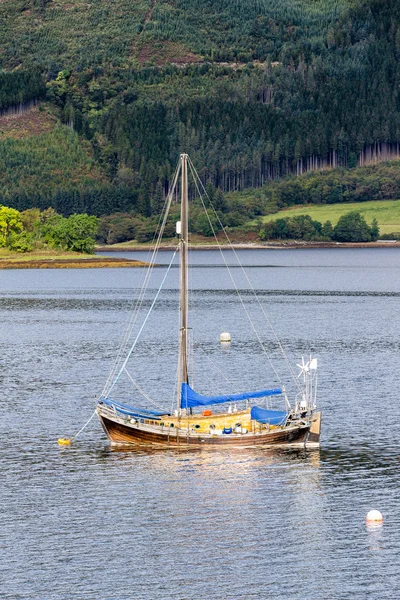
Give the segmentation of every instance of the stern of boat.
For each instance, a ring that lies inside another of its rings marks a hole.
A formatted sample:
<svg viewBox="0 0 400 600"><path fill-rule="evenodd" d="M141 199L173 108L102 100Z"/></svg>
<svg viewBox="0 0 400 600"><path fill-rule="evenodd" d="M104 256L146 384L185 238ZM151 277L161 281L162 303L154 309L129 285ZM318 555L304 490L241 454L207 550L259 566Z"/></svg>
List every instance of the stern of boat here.
<svg viewBox="0 0 400 600"><path fill-rule="evenodd" d="M306 444L307 448L320 448L321 419L322 413L320 411L313 413L308 438Z"/></svg>

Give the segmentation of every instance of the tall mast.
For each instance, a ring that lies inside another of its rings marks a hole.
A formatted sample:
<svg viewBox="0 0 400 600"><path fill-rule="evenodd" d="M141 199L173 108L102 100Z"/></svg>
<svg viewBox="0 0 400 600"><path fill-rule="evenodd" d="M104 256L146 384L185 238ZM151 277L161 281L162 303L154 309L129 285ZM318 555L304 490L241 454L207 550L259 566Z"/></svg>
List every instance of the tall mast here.
<svg viewBox="0 0 400 600"><path fill-rule="evenodd" d="M178 414L180 410L181 390L181 383L188 383L187 347L188 343L187 333L188 329L188 231L188 185L187 166L188 154L181 154L181 228L180 251L180 338L179 361L178 394Z"/></svg>

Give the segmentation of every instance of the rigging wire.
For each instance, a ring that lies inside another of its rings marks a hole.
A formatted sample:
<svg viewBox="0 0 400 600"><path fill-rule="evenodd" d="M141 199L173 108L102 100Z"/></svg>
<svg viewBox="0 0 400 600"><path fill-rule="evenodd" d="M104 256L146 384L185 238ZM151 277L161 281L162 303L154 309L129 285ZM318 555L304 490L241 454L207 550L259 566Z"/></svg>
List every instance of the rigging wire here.
<svg viewBox="0 0 400 600"><path fill-rule="evenodd" d="M283 357L287 364L296 386L300 389L300 386L282 345L270 321L246 272L241 263L239 258L221 221L218 214L211 201L189 156L188 160L191 173L195 182L196 189L199 194L201 202L206 214L215 239L228 272L246 315L263 351L267 357L272 368L280 383L281 379L273 364L271 359L259 335L245 306L242 298L227 262L217 238L214 227L208 214L204 203L203 196L199 188L199 182L217 219L219 224L237 261L264 316L277 342Z"/></svg>
<svg viewBox="0 0 400 600"><path fill-rule="evenodd" d="M237 295L241 303L243 309L256 336L262 349L270 363L271 367L273 370L279 382L281 383L281 379L272 362L256 329L249 313L245 305L241 294L237 286L231 271L221 248L216 237L215 230L210 218L207 212L203 199L202 195L198 186L193 172L191 163L189 163L191 169L192 175L194 178L197 191L199 194L202 205L205 211L211 228L215 239L216 239L223 261L228 271L231 280Z"/></svg>
<svg viewBox="0 0 400 600"><path fill-rule="evenodd" d="M153 399L144 392L144 391L137 383L133 378L125 367L125 370L124 368L126 374L139 392L142 395L151 403L155 406L160 410L164 410L164 408Z"/></svg>
<svg viewBox="0 0 400 600"><path fill-rule="evenodd" d="M153 243L156 236L158 227L159 229L157 239L153 251L149 250L148 257L149 267L147 269L142 287L129 323L123 339L120 346L119 351L115 360L114 367L106 384L105 388L115 374L122 355L125 353L128 343L130 337L137 320L144 298L155 262L161 242L162 237L165 227L173 197L173 191L179 175L180 165L178 164L174 175L173 182L170 188L167 196L165 200L163 210L160 215L157 227L153 237ZM103 396L105 391L104 389Z"/></svg>
<svg viewBox="0 0 400 600"><path fill-rule="evenodd" d="M144 298L149 282L152 271L159 248L172 200L173 194L172 196L173 186L169 192L164 204L164 217L159 232L155 247L154 247L149 266L146 272L138 298L129 323L124 336L121 342L114 364L104 388L102 395L106 395L107 388L110 382L117 372L118 365L127 348L130 337L137 321ZM176 185L177 178L179 174L179 165L178 165L175 173L173 185ZM160 216L158 226L159 226L163 212ZM156 234L155 232L153 239L154 240Z"/></svg>
<svg viewBox="0 0 400 600"><path fill-rule="evenodd" d="M301 389L298 383L297 379L290 362L288 359L282 344L274 329L274 328L249 278L229 237L225 228L222 223L220 218L211 201L189 156L188 158L191 168L191 172L198 181L203 189L204 192L207 197L211 207L225 236L238 264L240 267L245 277L270 328L280 349L281 353L298 388ZM214 236L221 252L222 253L214 228L212 228ZM204 207L203 200L202 203Z"/></svg>
<svg viewBox="0 0 400 600"><path fill-rule="evenodd" d="M220 370L216 364L211 358L201 345L197 345L196 348L200 349L204 354L207 359L212 365L215 370L224 378L229 385L232 385L232 383L226 376L223 371Z"/></svg>
<svg viewBox="0 0 400 600"><path fill-rule="evenodd" d="M172 265L176 255L178 251L178 248L176 248L162 281L160 285L149 309L144 320L134 341L122 365L111 386L107 392L110 393L119 379L124 370L140 336L143 330L152 311L167 277Z"/></svg>
<svg viewBox="0 0 400 600"><path fill-rule="evenodd" d="M173 198L173 194L178 178L180 170L180 164L178 164L174 176L173 181L164 204L164 214L158 234L157 240L150 259L150 263L146 271L145 277L129 322L119 348L111 370L103 389L102 396L106 396L110 391L109 386L112 380L116 375L118 368L120 362L127 349L130 337L137 322L144 299L149 283L161 242L162 236L164 232L166 223ZM160 214L159 224L162 219ZM153 241L155 236L154 234Z"/></svg>

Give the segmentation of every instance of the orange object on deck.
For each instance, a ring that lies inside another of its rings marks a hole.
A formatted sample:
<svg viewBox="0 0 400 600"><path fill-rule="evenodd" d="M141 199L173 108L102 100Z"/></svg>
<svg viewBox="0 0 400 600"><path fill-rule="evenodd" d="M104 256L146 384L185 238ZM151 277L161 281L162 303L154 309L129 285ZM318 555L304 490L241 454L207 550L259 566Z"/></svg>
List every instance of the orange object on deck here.
<svg viewBox="0 0 400 600"><path fill-rule="evenodd" d="M212 411L210 410L203 410L202 415L203 416L212 416Z"/></svg>

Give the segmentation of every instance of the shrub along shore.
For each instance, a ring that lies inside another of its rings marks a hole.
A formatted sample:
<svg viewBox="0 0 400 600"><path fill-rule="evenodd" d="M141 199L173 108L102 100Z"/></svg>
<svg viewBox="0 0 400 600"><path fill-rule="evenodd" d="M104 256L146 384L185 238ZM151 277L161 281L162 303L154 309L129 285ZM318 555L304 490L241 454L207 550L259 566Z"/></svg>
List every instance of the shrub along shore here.
<svg viewBox="0 0 400 600"><path fill-rule="evenodd" d="M103 235L105 222L86 214L74 214L67 218L57 213L51 208L41 211L35 207L21 212L5 206L0 206L0 269L33 268L107 268L144 266L148 263L116 257L94 256L95 250L102 252L143 251L150 250L154 242L143 237L130 220L130 215L119 215L115 221L111 219L107 226L111 229L114 224L124 240L119 243L96 246L96 241L104 239ZM232 245L237 249L246 248L258 249L279 248L379 247L397 246L398 234L385 235L379 238L379 227L376 219L369 225L362 214L354 210L341 215L334 227L329 220L323 223L313 219L307 214L279 217L279 213L267 221L259 220L249 228L226 227ZM230 248L224 230L211 227L209 231L191 234L191 245L198 249ZM179 208L169 217L166 229L167 238L162 245L163 250L173 248L177 243L174 224L179 217ZM214 231L217 237L219 247L214 240Z"/></svg>
<svg viewBox="0 0 400 600"><path fill-rule="evenodd" d="M22 212L0 205L0 269L45 268L106 268L147 266L144 262L111 257L94 256L95 241L94 236L97 230L97 217L82 214L73 215L66 219L51 209L41 211L37 209L30 209Z"/></svg>

